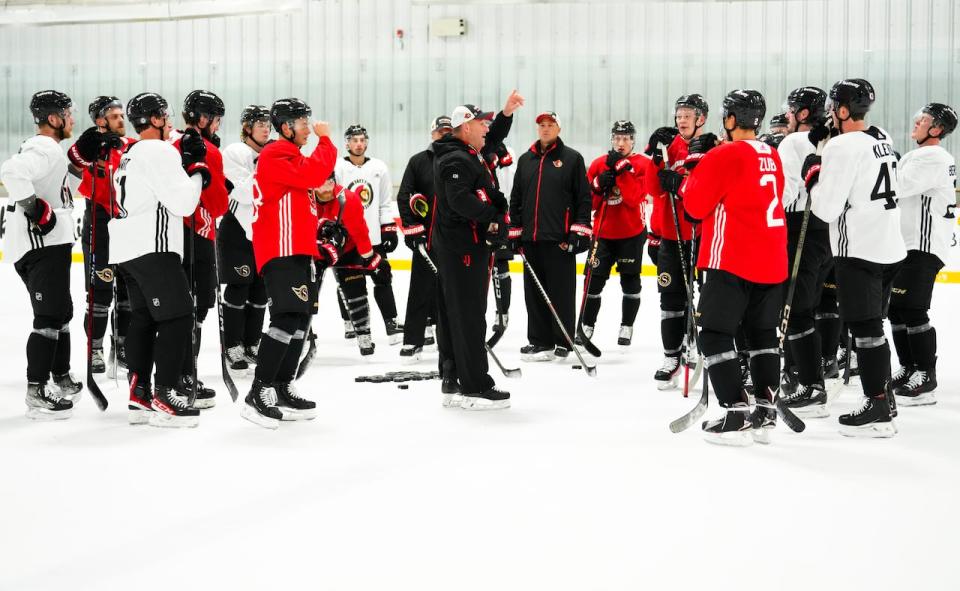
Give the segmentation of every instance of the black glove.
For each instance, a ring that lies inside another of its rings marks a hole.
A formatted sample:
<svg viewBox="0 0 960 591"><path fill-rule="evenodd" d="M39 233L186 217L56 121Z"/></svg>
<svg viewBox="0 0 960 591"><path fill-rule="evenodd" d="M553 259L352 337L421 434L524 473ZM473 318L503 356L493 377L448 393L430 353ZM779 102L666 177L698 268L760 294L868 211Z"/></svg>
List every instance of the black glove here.
<svg viewBox="0 0 960 591"><path fill-rule="evenodd" d="M566 240L566 250L573 254L578 254L584 252L589 249L591 240L591 229L587 226L579 224L572 224Z"/></svg>
<svg viewBox="0 0 960 591"><path fill-rule="evenodd" d="M717 136L712 133L706 133L692 139L688 146L688 155L684 161L684 168L691 170L697 165L702 157L709 151L717 146L718 140Z"/></svg>
<svg viewBox="0 0 960 591"><path fill-rule="evenodd" d="M198 131L192 128L188 128L184 132L180 142L180 148L183 168L189 171L189 167L195 164L204 162L206 154L206 145L204 140Z"/></svg>
<svg viewBox="0 0 960 591"><path fill-rule="evenodd" d="M499 215L492 224L496 224L496 228L492 230L488 228L486 235L486 243L495 250L501 247L508 245L509 241L509 235L510 227L506 220L506 215Z"/></svg>
<svg viewBox="0 0 960 591"><path fill-rule="evenodd" d="M814 154L809 154L805 159L802 168L801 174L808 193L809 194L818 181L821 167L821 156Z"/></svg>
<svg viewBox="0 0 960 591"><path fill-rule="evenodd" d="M342 249L346 241L346 233L343 226L331 220L324 220L318 230L318 242L327 242L334 245L338 250Z"/></svg>
<svg viewBox="0 0 960 591"><path fill-rule="evenodd" d="M412 251L417 252L420 245L426 245L427 239L425 227L421 224L416 225L416 226L404 228L404 241L407 247Z"/></svg>
<svg viewBox="0 0 960 591"><path fill-rule="evenodd" d="M651 134L645 152L648 155L653 157L659 153L659 144L669 146L679 133L676 127L660 127Z"/></svg>
<svg viewBox="0 0 960 591"><path fill-rule="evenodd" d="M521 246L521 240L523 232L522 226L511 226L508 231L508 241L506 247L509 250L513 253L518 253Z"/></svg>
<svg viewBox="0 0 960 591"><path fill-rule="evenodd" d="M681 174L675 171L667 169L658 171L658 178L663 190L673 195L677 195L684 178Z"/></svg>
<svg viewBox="0 0 960 591"><path fill-rule="evenodd" d="M113 132L107 132L103 134L103 144L101 148L101 156L105 156L109 150L120 150L123 146L123 142L120 136Z"/></svg>
<svg viewBox="0 0 960 591"><path fill-rule="evenodd" d="M397 248L398 244L397 227L395 223L381 225L381 236L380 251L386 253L392 252Z"/></svg>
<svg viewBox="0 0 960 591"><path fill-rule="evenodd" d="M625 157L619 152L615 150L610 150L607 155L606 160L606 165L608 169L613 169L619 161Z"/></svg>
<svg viewBox="0 0 960 591"><path fill-rule="evenodd" d="M48 203L44 200L38 197L34 196L33 204L24 208L24 213L30 222L30 231L39 236L44 236L48 234L55 228L57 221L57 217Z"/></svg>
<svg viewBox="0 0 960 591"><path fill-rule="evenodd" d="M210 141L215 147L220 148L221 144L221 139L216 133L212 133L210 137Z"/></svg>
<svg viewBox="0 0 960 591"><path fill-rule="evenodd" d="M68 157L71 163L78 169L85 169L92 166L100 154L104 141L104 136L97 127L90 127L84 131L72 146L68 149Z"/></svg>
<svg viewBox="0 0 960 591"><path fill-rule="evenodd" d="M597 178L597 184L600 191L605 192L611 190L616 184L616 174L614 170L610 169L600 173Z"/></svg>
<svg viewBox="0 0 960 591"><path fill-rule="evenodd" d="M808 133L808 139L815 147L819 145L820 142L830 137L835 137L839 134L839 130L831 126L829 127L825 124L819 123L814 125Z"/></svg>

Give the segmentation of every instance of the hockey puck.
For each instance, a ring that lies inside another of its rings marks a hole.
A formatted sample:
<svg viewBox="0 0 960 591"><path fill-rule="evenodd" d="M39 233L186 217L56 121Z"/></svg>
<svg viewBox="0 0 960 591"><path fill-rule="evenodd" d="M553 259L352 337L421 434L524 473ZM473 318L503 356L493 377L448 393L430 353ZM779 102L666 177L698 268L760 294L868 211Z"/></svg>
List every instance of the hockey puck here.
<svg viewBox="0 0 960 591"><path fill-rule="evenodd" d="M577 364L571 366L573 370L581 370L582 368L582 366Z"/></svg>
<svg viewBox="0 0 960 591"><path fill-rule="evenodd" d="M410 387L406 384L405 384L402 383L397 385L398 389L402 389L404 390L409 388Z"/></svg>

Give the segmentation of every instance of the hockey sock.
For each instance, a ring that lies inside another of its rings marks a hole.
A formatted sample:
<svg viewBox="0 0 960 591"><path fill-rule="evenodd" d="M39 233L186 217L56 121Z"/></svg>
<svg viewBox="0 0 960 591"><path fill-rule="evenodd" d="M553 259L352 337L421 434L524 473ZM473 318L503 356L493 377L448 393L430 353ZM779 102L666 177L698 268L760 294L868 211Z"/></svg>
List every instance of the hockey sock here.
<svg viewBox="0 0 960 591"><path fill-rule="evenodd" d="M56 349L52 365L52 371L53 375L62 375L68 372L70 368L71 341L70 336L69 323L65 323L58 332L58 336Z"/></svg>
<svg viewBox="0 0 960 591"><path fill-rule="evenodd" d="M190 357L189 337L191 328L192 320L190 316L180 317L156 323L156 335L155 344L153 349L156 353L155 366L156 386L175 387L179 382L184 364L184 359ZM182 347L184 342L188 343L187 348ZM129 336L126 342L130 342Z"/></svg>
<svg viewBox="0 0 960 591"><path fill-rule="evenodd" d="M93 340L102 340L106 332L109 316L109 304L105 305L94 302L93 311ZM89 314L85 314L84 321L85 334L89 330L90 322Z"/></svg>
<svg viewBox="0 0 960 591"><path fill-rule="evenodd" d="M130 372L135 373L140 376L141 382L149 382L152 374L154 344L157 328L146 308L141 308L132 311L124 346L128 368ZM182 345L175 347L179 351L183 351ZM178 353L177 362L180 362Z"/></svg>
<svg viewBox="0 0 960 591"><path fill-rule="evenodd" d="M904 324L893 323L893 314L891 310L891 323L892 335L894 346L900 366L907 367L914 363L914 356L912 353L910 340L908 334L908 327Z"/></svg>
<svg viewBox="0 0 960 591"><path fill-rule="evenodd" d="M700 341L708 374L718 400L723 407L730 407L735 403L743 401L741 373L738 355L734 348L734 343L731 335L708 329L702 329Z"/></svg>
<svg viewBox="0 0 960 591"><path fill-rule="evenodd" d="M821 340L821 346L822 354L825 359L836 359L838 349L840 342L842 325L838 314L834 313L817 314L816 321L816 328Z"/></svg>
<svg viewBox="0 0 960 591"><path fill-rule="evenodd" d="M275 378L276 382L288 382L293 381L298 365L300 356L304 345L304 341L306 334L305 329L298 329L292 336L291 340L288 346ZM309 317L304 323L304 327L309 325Z"/></svg>
<svg viewBox="0 0 960 591"><path fill-rule="evenodd" d="M388 283L384 285L379 285L375 284L373 290L374 298L384 320L387 321L396 319L398 314L394 295L392 289L392 285Z"/></svg>
<svg viewBox="0 0 960 591"><path fill-rule="evenodd" d="M679 353L682 345L686 323L685 319L686 315L684 311L673 311L661 310L661 336L664 352L667 354Z"/></svg>
<svg viewBox="0 0 960 591"><path fill-rule="evenodd" d="M342 294L338 292L337 299L341 315L342 320L346 321L351 320L347 310L345 302L344 302Z"/></svg>
<svg viewBox="0 0 960 591"><path fill-rule="evenodd" d="M936 329L927 322L919 326L907 326L906 331L909 341L909 348L912 354L914 363L922 370L926 370L935 369L937 345L936 338Z"/></svg>
<svg viewBox="0 0 960 591"><path fill-rule="evenodd" d="M624 293L622 301L622 309L621 324L627 326L632 326L634 323L639 310L641 301L639 292L635 293Z"/></svg>
<svg viewBox="0 0 960 591"><path fill-rule="evenodd" d="M273 383L277 377L282 363L293 338L298 331L302 331L302 315L290 313L283 313L272 316L269 329L262 335L258 352L258 359L255 376L265 383Z"/></svg>
<svg viewBox="0 0 960 591"><path fill-rule="evenodd" d="M788 335L786 349L790 351L790 357L797 371L799 382L805 385L810 385L822 381L822 353L820 339L812 326L801 332ZM787 367L785 359L785 367Z"/></svg>
<svg viewBox="0 0 960 591"><path fill-rule="evenodd" d="M754 330L748 337L749 352L749 366L754 392L761 393L765 396L768 390L775 391L779 388L780 366L780 354L776 330L777 329ZM819 357L816 357L816 364L819 369Z"/></svg>
<svg viewBox="0 0 960 591"><path fill-rule="evenodd" d="M241 343L245 327L246 304L248 285L227 285L223 292L222 305L224 340L227 347L232 347Z"/></svg>
<svg viewBox="0 0 960 591"><path fill-rule="evenodd" d="M58 341L59 333L58 329L47 326L40 328L35 327L29 336L26 344L27 366L27 378L29 382L44 383L49 379ZM39 319L35 319L34 324L48 324Z"/></svg>
<svg viewBox="0 0 960 591"><path fill-rule="evenodd" d="M263 328L266 308L266 304L254 304L248 303L245 310L245 321L243 335L243 344L246 346L255 346L259 343Z"/></svg>
<svg viewBox="0 0 960 591"><path fill-rule="evenodd" d="M890 347L883 333L882 319L875 319L853 322L849 325L857 355L861 382L863 391L868 396L875 396L883 392L886 384L891 375L890 362Z"/></svg>

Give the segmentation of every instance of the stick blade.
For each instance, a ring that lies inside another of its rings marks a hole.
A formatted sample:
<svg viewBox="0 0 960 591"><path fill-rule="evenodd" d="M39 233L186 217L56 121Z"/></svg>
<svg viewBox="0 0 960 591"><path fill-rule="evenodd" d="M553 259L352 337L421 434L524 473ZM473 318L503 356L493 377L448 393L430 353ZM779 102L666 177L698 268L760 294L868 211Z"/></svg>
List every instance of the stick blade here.
<svg viewBox="0 0 960 591"><path fill-rule="evenodd" d="M679 433L686 430L700 419L707 410L708 398L708 393L705 389L701 394L701 396L696 405L692 410L685 415L671 422L669 426L671 432L675 433Z"/></svg>
<svg viewBox="0 0 960 591"><path fill-rule="evenodd" d="M86 384L88 391L89 391L94 402L100 411L105 411L108 406L108 402L99 386L96 382L91 371L87 375Z"/></svg>

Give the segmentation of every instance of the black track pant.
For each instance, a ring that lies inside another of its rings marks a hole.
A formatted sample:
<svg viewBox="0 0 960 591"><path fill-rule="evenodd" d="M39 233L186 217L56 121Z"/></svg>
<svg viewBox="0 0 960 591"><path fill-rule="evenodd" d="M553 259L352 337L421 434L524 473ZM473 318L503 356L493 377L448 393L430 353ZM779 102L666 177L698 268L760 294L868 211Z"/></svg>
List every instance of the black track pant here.
<svg viewBox="0 0 960 591"><path fill-rule="evenodd" d="M410 282L404 321L404 338L403 343L406 345L423 346L425 329L431 319L436 318L438 284L436 275L420 253L415 251L412 256Z"/></svg>
<svg viewBox="0 0 960 591"><path fill-rule="evenodd" d="M574 335L576 288L576 263L575 256L559 248L558 242L523 242L523 248L527 259L550 298L568 334ZM570 347L556 322L536 284L530 275L529 270L524 268L524 293L528 319L528 340L530 344L547 347L561 346Z"/></svg>

